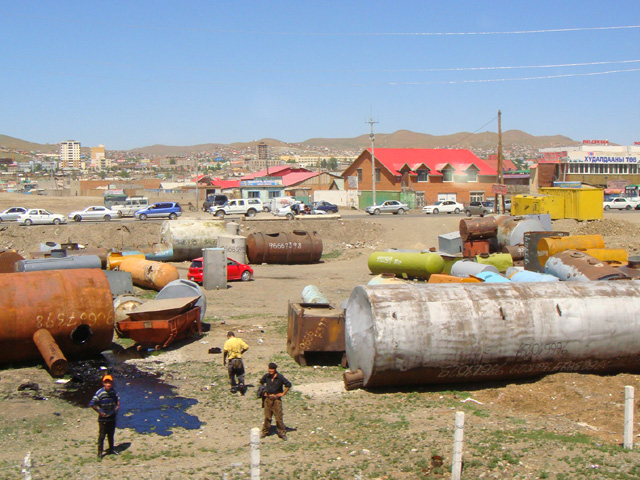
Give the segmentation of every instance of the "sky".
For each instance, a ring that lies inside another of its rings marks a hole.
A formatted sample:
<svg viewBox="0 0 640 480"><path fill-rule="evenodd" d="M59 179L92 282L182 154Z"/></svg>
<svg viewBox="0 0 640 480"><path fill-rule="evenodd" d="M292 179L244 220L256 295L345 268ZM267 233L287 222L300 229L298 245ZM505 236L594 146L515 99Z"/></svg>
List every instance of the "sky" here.
<svg viewBox="0 0 640 480"><path fill-rule="evenodd" d="M372 118L375 133L391 133L402 129L434 135L470 132L498 131L497 112L501 110L502 131L517 129L533 135L566 135L574 140L597 139L627 145L640 140L640 2L575 0L369 1L164 1L18 1L0 0L0 58L2 62L0 133L36 143L54 143L73 139L88 147L103 144L109 150L122 150L158 144L173 145L244 142L268 138L294 143L313 138L348 138L370 133Z"/></svg>

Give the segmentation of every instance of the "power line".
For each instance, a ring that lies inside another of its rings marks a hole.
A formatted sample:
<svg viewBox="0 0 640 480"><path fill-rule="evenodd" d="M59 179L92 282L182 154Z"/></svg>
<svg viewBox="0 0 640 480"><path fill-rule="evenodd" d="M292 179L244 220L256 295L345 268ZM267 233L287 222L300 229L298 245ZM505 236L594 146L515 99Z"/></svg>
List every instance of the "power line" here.
<svg viewBox="0 0 640 480"><path fill-rule="evenodd" d="M454 146L459 144L468 138L475 134L482 129L494 121L498 118L498 115L494 117L486 123L473 132L456 142L451 145Z"/></svg>

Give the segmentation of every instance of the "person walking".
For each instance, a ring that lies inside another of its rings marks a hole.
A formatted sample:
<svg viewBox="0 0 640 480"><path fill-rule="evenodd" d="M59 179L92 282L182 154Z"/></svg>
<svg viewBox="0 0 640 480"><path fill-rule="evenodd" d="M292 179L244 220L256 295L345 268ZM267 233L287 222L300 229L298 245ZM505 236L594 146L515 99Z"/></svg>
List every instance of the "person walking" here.
<svg viewBox="0 0 640 480"><path fill-rule="evenodd" d="M223 365L227 366L229 375L232 393L240 392L243 396L246 391L244 374L245 374L244 366L242 358L242 354L248 350L248 344L241 339L236 337L233 331L227 332L227 339L224 344L223 353Z"/></svg>
<svg viewBox="0 0 640 480"><path fill-rule="evenodd" d="M260 383L266 385L266 392L263 398L264 414L265 418L261 434L261 439L269 435L272 419L275 414L276 424L278 435L282 440L287 440L286 429L283 420L282 397L288 392L291 387L291 383L281 374L277 372L277 365L274 363L269 363L268 368L268 372L261 378Z"/></svg>
<svg viewBox="0 0 640 480"><path fill-rule="evenodd" d="M99 433L98 438L98 459L101 460L103 456L103 448L105 436L107 437L109 447L105 454L117 454L114 449L114 437L116 425L116 418L120 403L118 395L116 391L113 387L113 377L108 374L103 376L102 381L103 387L95 393L89 404L98 414Z"/></svg>

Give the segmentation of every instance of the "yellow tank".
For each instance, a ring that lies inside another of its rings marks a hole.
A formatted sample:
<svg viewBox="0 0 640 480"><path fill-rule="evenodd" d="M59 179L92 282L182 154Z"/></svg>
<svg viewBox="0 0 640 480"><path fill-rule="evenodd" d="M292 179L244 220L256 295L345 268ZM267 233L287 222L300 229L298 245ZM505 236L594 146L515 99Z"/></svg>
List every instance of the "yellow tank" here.
<svg viewBox="0 0 640 480"><path fill-rule="evenodd" d="M483 283L480 279L473 277L461 278L463 277L458 277L446 274L432 274L429 279L427 283Z"/></svg>
<svg viewBox="0 0 640 480"><path fill-rule="evenodd" d="M137 258L136 256L128 256L120 262L117 270L131 273L132 281L136 286L153 289L159 291L169 283L175 280L179 279L179 273L175 266L169 264Z"/></svg>
<svg viewBox="0 0 640 480"><path fill-rule="evenodd" d="M600 235L574 235L576 236L556 237L546 237L541 239L537 244L538 257L540 265L544 266L549 257L557 253L567 250L573 250L604 249L605 245L604 238Z"/></svg>
<svg viewBox="0 0 640 480"><path fill-rule="evenodd" d="M604 262L611 263L616 263L622 265L628 263L628 252L623 249L612 249L604 248L602 249L590 249L584 250L584 254L585 253Z"/></svg>
<svg viewBox="0 0 640 480"><path fill-rule="evenodd" d="M145 254L141 253L131 254L124 254L121 252L110 252L107 258L107 270L116 270L122 261L126 258L132 258L145 259Z"/></svg>

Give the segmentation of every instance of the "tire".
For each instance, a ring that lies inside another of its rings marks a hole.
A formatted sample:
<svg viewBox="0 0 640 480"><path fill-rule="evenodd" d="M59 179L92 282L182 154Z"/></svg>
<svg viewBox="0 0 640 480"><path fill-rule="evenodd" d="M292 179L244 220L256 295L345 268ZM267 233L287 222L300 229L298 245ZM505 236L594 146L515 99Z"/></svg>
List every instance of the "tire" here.
<svg viewBox="0 0 640 480"><path fill-rule="evenodd" d="M123 216L123 215L122 211L118 211L117 213L119 218L122 218Z"/></svg>
<svg viewBox="0 0 640 480"><path fill-rule="evenodd" d="M467 209L465 212L466 216L470 217L471 215L472 217L471 211Z"/></svg>
<svg viewBox="0 0 640 480"><path fill-rule="evenodd" d="M58 225L60 224L60 220L58 218L54 218L56 219L53 219L52 223L54 224L52 225Z"/></svg>
<svg viewBox="0 0 640 480"><path fill-rule="evenodd" d="M432 213L434 214L438 214L439 213L439 209L438 208L434 208Z"/></svg>
<svg viewBox="0 0 640 480"><path fill-rule="evenodd" d="M33 225L31 224L33 223L31 219L26 219L24 223L25 223L26 227L27 226Z"/></svg>
<svg viewBox="0 0 640 480"><path fill-rule="evenodd" d="M459 214L460 213L460 209L458 208L457 207L454 211L455 214Z"/></svg>
<svg viewBox="0 0 640 480"><path fill-rule="evenodd" d="M373 212L373 215L380 215L380 213L381 213L379 209L375 209Z"/></svg>
<svg viewBox="0 0 640 480"><path fill-rule="evenodd" d="M405 210L401 208L401 210L400 208L397 212L398 215L401 215L405 213Z"/></svg>
<svg viewBox="0 0 640 480"><path fill-rule="evenodd" d="M479 217L483 217L485 216L487 212L486 211L482 211L479 215L481 216Z"/></svg>
<svg viewBox="0 0 640 480"><path fill-rule="evenodd" d="M224 218L225 214L226 213L222 210L219 210L215 212L214 216L218 218Z"/></svg>
<svg viewBox="0 0 640 480"><path fill-rule="evenodd" d="M82 219L83 218L79 215L75 215L77 216L74 216L74 221L76 222L80 222Z"/></svg>
<svg viewBox="0 0 640 480"><path fill-rule="evenodd" d="M145 214L140 214L139 217L140 220L145 221L147 219L147 215Z"/></svg>
<svg viewBox="0 0 640 480"><path fill-rule="evenodd" d="M610 206L609 205L605 205L607 206L604 206L604 210L606 211L610 210Z"/></svg>
<svg viewBox="0 0 640 480"><path fill-rule="evenodd" d="M111 220L111 216L109 215L105 215L103 218L103 219L105 222L109 222Z"/></svg>
<svg viewBox="0 0 640 480"><path fill-rule="evenodd" d="M173 220L177 219L177 215L175 213L171 213L169 216L170 221L171 220Z"/></svg>
<svg viewBox="0 0 640 480"><path fill-rule="evenodd" d="M289 220L294 220L295 218L294 214L292 213L287 213L286 215L286 219Z"/></svg>
<svg viewBox="0 0 640 480"><path fill-rule="evenodd" d="M625 210L631 210L632 206L631 208L631 205L627 205L625 208Z"/></svg>
<svg viewBox="0 0 640 480"><path fill-rule="evenodd" d="M249 281L251 278L251 273L247 270L246 270L242 273L241 278L241 280L244 281Z"/></svg>
<svg viewBox="0 0 640 480"><path fill-rule="evenodd" d="M257 213L257 211L253 209L249 209L246 214L247 217L254 217Z"/></svg>

